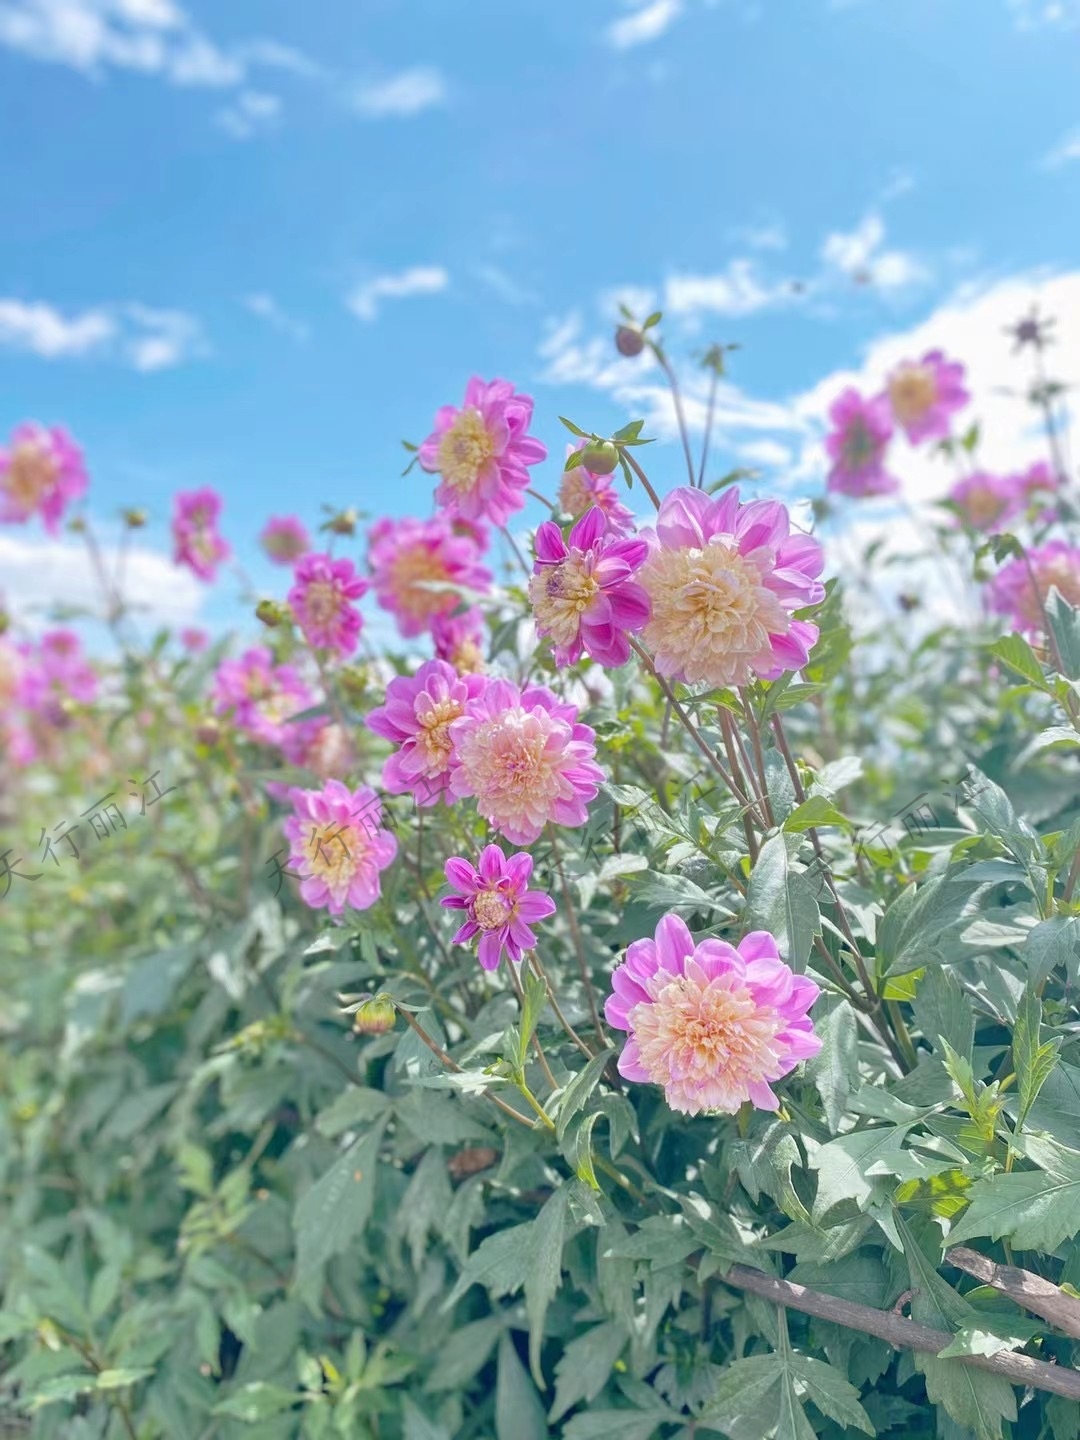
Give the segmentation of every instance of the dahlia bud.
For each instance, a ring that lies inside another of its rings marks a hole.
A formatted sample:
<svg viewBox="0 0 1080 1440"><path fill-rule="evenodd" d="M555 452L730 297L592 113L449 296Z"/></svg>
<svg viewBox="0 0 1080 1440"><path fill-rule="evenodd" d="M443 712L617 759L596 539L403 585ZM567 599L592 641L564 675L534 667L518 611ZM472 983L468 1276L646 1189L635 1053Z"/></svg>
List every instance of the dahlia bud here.
<svg viewBox="0 0 1080 1440"><path fill-rule="evenodd" d="M355 533L358 516L354 508L336 513L327 524L325 528L336 535L351 536Z"/></svg>
<svg viewBox="0 0 1080 1440"><path fill-rule="evenodd" d="M396 1009L390 995L385 992L365 998L356 1007L353 1018L353 1027L355 1032L365 1035L382 1035L393 1029L396 1023Z"/></svg>
<svg viewBox="0 0 1080 1440"><path fill-rule="evenodd" d="M615 469L619 460L618 448L609 440L591 442L584 447L582 463L584 469L595 475L610 475Z"/></svg>
<svg viewBox="0 0 1080 1440"><path fill-rule="evenodd" d="M147 514L145 510L140 508L127 508L122 512L124 520L129 529L139 529L144 527L147 522Z"/></svg>
<svg viewBox="0 0 1080 1440"><path fill-rule="evenodd" d="M265 599L258 603L255 612L257 619L269 628L273 628L286 623L290 620L291 614L288 607L276 601Z"/></svg>
<svg viewBox="0 0 1080 1440"><path fill-rule="evenodd" d="M200 722L195 729L195 738L199 744L211 747L217 744L221 737L221 727L215 719L208 717Z"/></svg>
<svg viewBox="0 0 1080 1440"><path fill-rule="evenodd" d="M621 324L616 331L615 340L616 347L620 354L631 359L641 354L645 345L644 337L638 329Z"/></svg>

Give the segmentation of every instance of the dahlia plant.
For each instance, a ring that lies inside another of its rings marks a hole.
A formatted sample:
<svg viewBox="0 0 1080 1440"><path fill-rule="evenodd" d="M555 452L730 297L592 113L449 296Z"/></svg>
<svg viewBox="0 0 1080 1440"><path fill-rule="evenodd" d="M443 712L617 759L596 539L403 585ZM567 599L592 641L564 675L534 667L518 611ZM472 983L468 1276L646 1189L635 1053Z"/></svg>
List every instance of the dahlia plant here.
<svg viewBox="0 0 1080 1440"><path fill-rule="evenodd" d="M567 453L551 414L506 379L472 379L418 447L407 510L360 525L357 512L266 520L257 542L293 574L257 603L258 639L188 628L147 637L84 510L73 524L92 549L109 634L10 623L0 637L0 976L5 1046L0 1061L0 1431L76 1440L459 1440L811 1440L877 1433L895 1440L1076 1440L1080 1396L1080 544L1076 486L1051 390L1038 392L1049 452L1012 473L980 451L961 362L936 350L829 398L817 478L783 490L710 459L710 434L691 431L655 314L639 327L628 314L615 339L622 364L652 365L671 380L679 446L652 448L639 420L606 437L572 421ZM87 487L81 456L64 432L24 425L0 458L0 522L56 524ZM221 497L207 488L174 500L174 557L209 585L222 576ZM939 494L915 511L918 558L896 540L912 445L941 463Z"/></svg>

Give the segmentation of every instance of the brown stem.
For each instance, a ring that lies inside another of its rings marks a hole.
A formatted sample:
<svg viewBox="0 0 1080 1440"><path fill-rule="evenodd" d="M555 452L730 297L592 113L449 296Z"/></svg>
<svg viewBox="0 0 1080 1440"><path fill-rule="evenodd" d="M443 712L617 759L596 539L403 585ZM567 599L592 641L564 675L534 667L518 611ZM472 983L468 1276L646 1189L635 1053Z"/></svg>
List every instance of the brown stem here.
<svg viewBox="0 0 1080 1440"><path fill-rule="evenodd" d="M463 1069L449 1056L419 1024L410 1012L400 1007L396 1007L407 1023L432 1053L453 1073L464 1073ZM510 1117L529 1128L533 1129L533 1122L499 1097L486 1090L479 1093Z"/></svg>
<svg viewBox="0 0 1080 1440"><path fill-rule="evenodd" d="M733 775L739 773L739 766L733 734L733 728L730 715L723 707L718 707L718 715L724 744ZM759 853L756 836L752 822L749 803L743 808L741 816L751 867L756 863ZM747 779L748 789L752 782Z"/></svg>
<svg viewBox="0 0 1080 1440"><path fill-rule="evenodd" d="M945 1253L945 1262L962 1270L1003 1293L1019 1305L1046 1320L1064 1334L1080 1340L1080 1301L1069 1295L1056 1285L1025 1269L998 1265L988 1257L966 1247L957 1247Z"/></svg>
<svg viewBox="0 0 1080 1440"><path fill-rule="evenodd" d="M781 1307L799 1311L881 1339L896 1349L910 1349L923 1354L936 1355L952 1342L953 1336L902 1316L814 1291L789 1281L774 1278L747 1266L734 1265L721 1277L724 1283L757 1295ZM955 1363L999 1375L1018 1385L1029 1386L1080 1401L1080 1372L1010 1352L1001 1352L993 1356L971 1355L951 1357Z"/></svg>
<svg viewBox="0 0 1080 1440"><path fill-rule="evenodd" d="M714 418L715 402L719 378L719 371L713 366L711 377L707 405L707 411L697 483L698 488L704 488L704 477Z"/></svg>
<svg viewBox="0 0 1080 1440"><path fill-rule="evenodd" d="M590 973L581 932L562 862L561 854L554 827L548 826L552 849L552 858L559 878L580 975L585 992L598 1044L602 1050L608 1043L600 1016L594 987Z"/></svg>
<svg viewBox="0 0 1080 1440"><path fill-rule="evenodd" d="M644 471L629 450L622 449L620 452L636 475L657 510L660 510L660 500Z"/></svg>
<svg viewBox="0 0 1080 1440"><path fill-rule="evenodd" d="M570 1039L587 1059L593 1058L593 1051L589 1048L566 1018L559 1005L549 978L536 952L532 951L529 956L534 973L542 980L547 989L548 1000L557 1018Z"/></svg>
<svg viewBox="0 0 1080 1440"><path fill-rule="evenodd" d="M740 692L745 721L750 731L765 817L770 825L776 825L768 791L763 749L761 739L760 727L749 700L744 692Z"/></svg>

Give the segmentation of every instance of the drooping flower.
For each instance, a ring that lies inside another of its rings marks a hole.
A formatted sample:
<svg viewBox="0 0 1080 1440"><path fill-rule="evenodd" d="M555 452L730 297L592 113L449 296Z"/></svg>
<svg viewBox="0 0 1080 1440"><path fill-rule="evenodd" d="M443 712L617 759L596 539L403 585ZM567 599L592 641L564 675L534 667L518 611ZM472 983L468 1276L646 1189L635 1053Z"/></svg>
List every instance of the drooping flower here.
<svg viewBox="0 0 1080 1440"><path fill-rule="evenodd" d="M974 529L982 531L995 531L1022 510L1024 502L1018 483L1018 477L995 476L985 472L975 472L956 483L949 491L949 498L959 511L963 519Z"/></svg>
<svg viewBox="0 0 1080 1440"><path fill-rule="evenodd" d="M466 912L465 922L454 935L452 943L467 943L479 935L478 958L482 967L489 971L497 969L504 949L513 963L521 962L524 952L534 950L539 942L530 924L550 917L556 910L555 902L547 894L527 889L533 866L532 856L522 851L508 858L497 844L488 844L481 854L478 867L459 857L452 857L445 863L445 875L451 887L458 893L440 900L441 906Z"/></svg>
<svg viewBox="0 0 1080 1440"><path fill-rule="evenodd" d="M496 525L505 525L510 515L524 506L524 493L529 484L528 467L546 459L546 446L526 433L533 415L533 399L515 392L511 383L497 379L488 384L474 376L468 383L462 407L444 406L437 412L434 430L421 446L417 455L424 470L441 474L442 482L435 491L436 501L468 519L485 519Z"/></svg>
<svg viewBox="0 0 1080 1440"><path fill-rule="evenodd" d="M479 547L471 536L456 533L447 515L441 514L427 519L405 518L398 520L383 518L369 531L369 561L373 574L373 584L379 605L393 614L403 637L417 636L430 628L435 617L451 614L461 603L461 587L485 593L491 583L491 573L481 565Z"/></svg>
<svg viewBox="0 0 1080 1440"><path fill-rule="evenodd" d="M258 743L282 746L290 729L289 718L313 707L316 699L294 667L287 664L277 665L270 650L264 647L248 649L238 660L222 660L216 671L212 689L212 698L216 715L231 717L236 726Z"/></svg>
<svg viewBox="0 0 1080 1440"><path fill-rule="evenodd" d="M575 519L579 518L594 505L600 507L608 522L609 531L616 534L628 535L634 531L634 514L619 500L613 475L596 475L582 465L564 470L559 482L558 499L561 510ZM567 446L567 455L585 446L583 439L577 446Z"/></svg>
<svg viewBox="0 0 1080 1440"><path fill-rule="evenodd" d="M945 439L949 434L952 416L969 402L970 396L964 385L964 365L948 361L939 349L924 354L920 361L904 361L888 377L886 391L894 418L912 443L934 439Z"/></svg>
<svg viewBox="0 0 1080 1440"><path fill-rule="evenodd" d="M82 452L64 429L27 422L15 428L7 449L0 449L0 523L22 523L39 513L49 534L56 535L66 506L85 493L88 483Z"/></svg>
<svg viewBox="0 0 1080 1440"><path fill-rule="evenodd" d="M289 864L301 875L300 896L311 908L326 908L332 915L340 915L347 904L356 910L369 909L381 895L380 873L391 864L397 853L397 840L382 824L382 805L375 791L364 785L351 792L341 781L331 779L319 790L290 789L288 793L295 813L284 821L283 829L290 846Z"/></svg>
<svg viewBox="0 0 1080 1440"><path fill-rule="evenodd" d="M629 634L641 629L650 616L649 597L633 576L650 551L645 538L622 538L607 531L604 513L594 505L572 528L567 540L556 523L545 521L536 532L536 568L527 589L540 636L551 636L557 666L574 665L586 651L599 665L616 667L625 664L630 654Z"/></svg>
<svg viewBox="0 0 1080 1440"><path fill-rule="evenodd" d="M330 650L342 658L356 651L363 617L352 603L369 589L368 581L357 574L352 561L346 558L334 559L328 554L316 553L303 556L297 564L294 573L294 583L288 594L288 602L305 638L313 648Z"/></svg>
<svg viewBox="0 0 1080 1440"><path fill-rule="evenodd" d="M481 675L461 675L447 662L436 659L424 663L413 676L399 676L390 681L386 693L386 704L371 711L366 718L367 728L401 747L383 764L382 783L391 794L415 794L418 806L435 805L448 788L453 744L450 725L464 714L468 703L482 692L487 682Z"/></svg>
<svg viewBox="0 0 1080 1440"><path fill-rule="evenodd" d="M199 579L212 581L220 564L228 558L231 552L228 544L218 532L217 524L222 508L222 498L209 487L190 492L178 492L174 498L174 513L172 523L175 563L188 566Z"/></svg>
<svg viewBox="0 0 1080 1440"><path fill-rule="evenodd" d="M1070 605L1080 607L1080 549L1059 538L1027 551L1025 557L1010 560L989 583L988 599L991 610L1010 617L1018 630L1035 635L1045 631L1043 607L1052 588L1056 588Z"/></svg>
<svg viewBox="0 0 1080 1440"><path fill-rule="evenodd" d="M819 632L816 624L792 619L792 612L823 600L824 588L817 580L825 562L820 544L809 535L791 534L786 506L773 500L741 503L736 488L713 500L701 489L685 487L669 493L661 504L650 554L635 576L649 596L653 615L641 634L661 675L712 686L744 685L753 674L768 680L805 665Z"/></svg>
<svg viewBox="0 0 1080 1440"><path fill-rule="evenodd" d="M487 629L482 612L474 606L456 614L435 616L430 623L436 658L446 660L461 674L478 674L484 672L487 643Z"/></svg>
<svg viewBox="0 0 1080 1440"><path fill-rule="evenodd" d="M894 430L886 397L866 399L850 386L842 392L830 408L829 415L833 428L825 438L825 448L832 463L827 480L827 488L830 492L862 497L893 494L899 490L899 481L885 469L885 457Z"/></svg>
<svg viewBox="0 0 1080 1440"><path fill-rule="evenodd" d="M548 822L574 827L586 823L588 802L595 798L605 773L595 762L595 731L577 721L577 706L560 702L547 688L538 687L522 690L507 680L494 680L468 705L465 715L451 723L450 738L452 742L450 792L455 798L475 797L479 813L516 845L535 842Z"/></svg>
<svg viewBox="0 0 1080 1440"><path fill-rule="evenodd" d="M604 1005L608 1024L629 1034L617 1066L624 1079L661 1085L671 1109L691 1116L710 1111L733 1114L747 1101L760 1109L775 1110L779 1103L771 1085L822 1048L807 1012L821 993L810 979L793 973L780 957L774 936L765 931L751 932L736 946L714 938L696 944L684 921L670 913L659 922L654 938L632 942L612 978L613 991Z"/></svg>
<svg viewBox="0 0 1080 1440"><path fill-rule="evenodd" d="M309 534L300 520L294 516L274 517L269 518L259 537L260 543L267 556L276 564L291 565L312 549Z"/></svg>

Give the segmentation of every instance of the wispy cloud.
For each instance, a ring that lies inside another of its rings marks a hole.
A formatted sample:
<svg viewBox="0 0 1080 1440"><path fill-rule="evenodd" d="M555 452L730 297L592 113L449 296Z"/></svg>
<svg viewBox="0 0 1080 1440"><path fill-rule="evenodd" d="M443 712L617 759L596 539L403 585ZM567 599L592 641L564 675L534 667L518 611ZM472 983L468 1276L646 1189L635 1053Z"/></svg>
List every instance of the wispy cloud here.
<svg viewBox="0 0 1080 1440"><path fill-rule="evenodd" d="M244 297L242 302L249 313L257 317L273 329L299 343L306 341L310 334L309 327L303 322L288 314L271 294L263 293L254 293Z"/></svg>
<svg viewBox="0 0 1080 1440"><path fill-rule="evenodd" d="M497 296L509 304L518 305L533 305L539 303L539 297L536 293L520 283L500 267L490 264L479 264L473 268L473 274Z"/></svg>
<svg viewBox="0 0 1080 1440"><path fill-rule="evenodd" d="M450 278L442 266L417 266L398 273L381 275L354 288L346 300L348 308L361 320L370 324L377 318L381 302L439 293L446 289Z"/></svg>
<svg viewBox="0 0 1080 1440"><path fill-rule="evenodd" d="M605 38L610 45L617 49L626 49L654 41L664 34L679 17L683 9L682 0L653 0L644 6L639 5L628 14L612 22L606 29Z"/></svg>
<svg viewBox="0 0 1080 1440"><path fill-rule="evenodd" d="M249 140L276 127L280 121L282 103L279 97L269 93L246 90L238 95L234 103L220 110L215 117L218 126L233 138L239 141Z"/></svg>
<svg viewBox="0 0 1080 1440"><path fill-rule="evenodd" d="M356 111L367 118L374 119L411 117L433 107L444 104L447 97L447 87L441 72L433 67L417 66L400 72L382 81L357 87L352 93L351 102Z"/></svg>
<svg viewBox="0 0 1080 1440"><path fill-rule="evenodd" d="M857 283L868 284L883 292L896 292L917 286L930 278L928 268L910 252L885 247L886 231L881 215L871 211L852 231L834 231L827 236L822 247L821 258L826 266L838 271Z"/></svg>
<svg viewBox="0 0 1080 1440"><path fill-rule="evenodd" d="M0 298L0 348L30 354L45 360L86 359L112 359L145 373L171 368L205 354L208 347L199 320L183 311L157 309L133 302L122 306L102 306L67 315L48 303Z"/></svg>
<svg viewBox="0 0 1080 1440"><path fill-rule="evenodd" d="M675 275L668 278L664 288L664 313L682 317L705 313L734 317L750 315L763 310L790 304L796 295L789 280L774 281L763 278L753 260L738 257L731 261L724 271L710 275Z"/></svg>
<svg viewBox="0 0 1080 1440"><path fill-rule="evenodd" d="M1064 136L1043 158L1042 163L1043 167L1049 169L1056 169L1080 159L1080 127L1077 127Z"/></svg>
<svg viewBox="0 0 1080 1440"><path fill-rule="evenodd" d="M1008 0L1009 5L1021 29L1032 29L1046 26L1068 28L1080 25L1080 0Z"/></svg>

